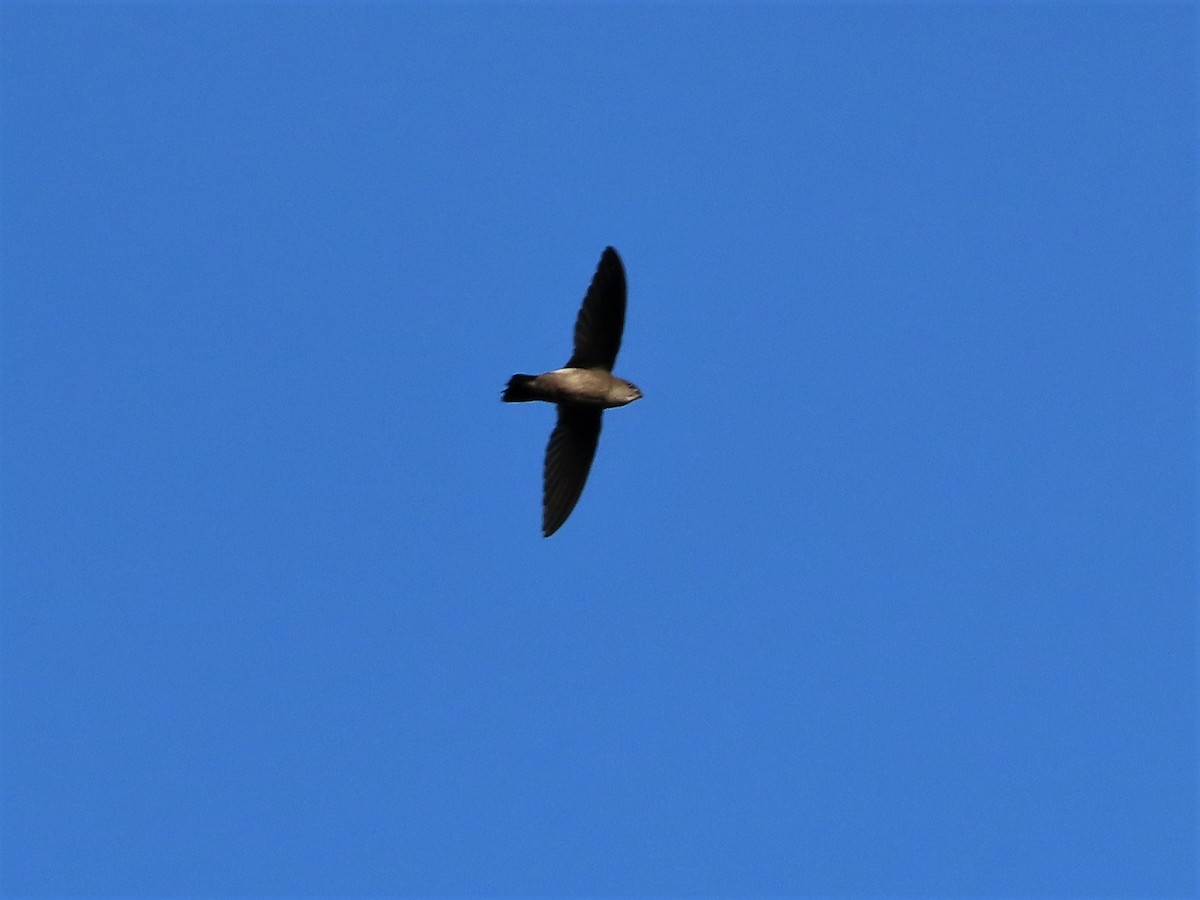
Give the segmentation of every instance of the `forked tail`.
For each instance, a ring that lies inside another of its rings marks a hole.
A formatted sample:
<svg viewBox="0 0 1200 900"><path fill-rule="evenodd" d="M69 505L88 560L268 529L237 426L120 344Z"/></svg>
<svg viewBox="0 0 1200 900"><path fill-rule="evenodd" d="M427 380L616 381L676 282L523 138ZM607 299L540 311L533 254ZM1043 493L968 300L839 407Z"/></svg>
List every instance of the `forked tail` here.
<svg viewBox="0 0 1200 900"><path fill-rule="evenodd" d="M524 374L515 374L511 378L502 396L503 402L519 402L532 401L540 399L531 386L536 376Z"/></svg>

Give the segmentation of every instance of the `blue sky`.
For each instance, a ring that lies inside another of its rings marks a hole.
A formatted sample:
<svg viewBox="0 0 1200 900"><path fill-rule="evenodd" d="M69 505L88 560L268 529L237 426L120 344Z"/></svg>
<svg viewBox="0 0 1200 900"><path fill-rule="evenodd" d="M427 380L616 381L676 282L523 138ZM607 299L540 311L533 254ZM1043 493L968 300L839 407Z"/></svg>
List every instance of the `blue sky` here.
<svg viewBox="0 0 1200 900"><path fill-rule="evenodd" d="M437 895L1182 896L1197 891L1196 574L1197 9L1187 4L5 4L0 13L2 579L0 889L13 896ZM542 452L554 418L550 407L499 403L508 376L564 364L579 301L605 244L624 255L630 287L626 338L617 369L647 396L608 415L593 476L574 515L551 540L539 537Z"/></svg>

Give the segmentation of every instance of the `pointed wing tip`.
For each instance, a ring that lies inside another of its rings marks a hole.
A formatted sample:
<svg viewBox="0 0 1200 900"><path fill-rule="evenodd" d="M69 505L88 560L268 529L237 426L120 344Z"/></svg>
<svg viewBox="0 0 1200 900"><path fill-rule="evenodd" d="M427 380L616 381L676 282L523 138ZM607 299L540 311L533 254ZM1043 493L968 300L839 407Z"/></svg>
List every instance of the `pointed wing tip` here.
<svg viewBox="0 0 1200 900"><path fill-rule="evenodd" d="M557 521L549 515L544 515L542 527L542 538L548 538L556 533L568 519L575 504L572 504L570 509L563 515L557 510L554 514L558 516Z"/></svg>

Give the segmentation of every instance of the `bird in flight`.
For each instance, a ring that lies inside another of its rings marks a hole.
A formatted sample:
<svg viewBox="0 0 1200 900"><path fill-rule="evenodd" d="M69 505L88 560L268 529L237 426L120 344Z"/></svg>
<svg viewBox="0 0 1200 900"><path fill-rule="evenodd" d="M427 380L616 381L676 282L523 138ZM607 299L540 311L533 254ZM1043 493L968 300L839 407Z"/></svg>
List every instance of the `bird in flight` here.
<svg viewBox="0 0 1200 900"><path fill-rule="evenodd" d="M501 397L504 402L546 401L557 404L557 422L547 445L543 476L543 536L549 537L564 523L576 505L588 477L600 435L603 409L627 405L644 395L634 384L615 376L611 372L621 344L626 306L626 279L621 259L612 247L605 248L577 317L574 335L574 352L564 368L538 375L514 374Z"/></svg>

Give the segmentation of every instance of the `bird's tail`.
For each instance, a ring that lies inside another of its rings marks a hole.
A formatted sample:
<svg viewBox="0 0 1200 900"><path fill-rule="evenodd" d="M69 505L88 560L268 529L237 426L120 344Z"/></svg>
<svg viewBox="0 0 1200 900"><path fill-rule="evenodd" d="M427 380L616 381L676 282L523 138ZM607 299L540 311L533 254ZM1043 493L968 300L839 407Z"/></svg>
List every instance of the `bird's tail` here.
<svg viewBox="0 0 1200 900"><path fill-rule="evenodd" d="M533 390L531 386L536 376L524 374L515 374L510 379L505 390L502 395L502 400L506 402L522 402L540 399Z"/></svg>

